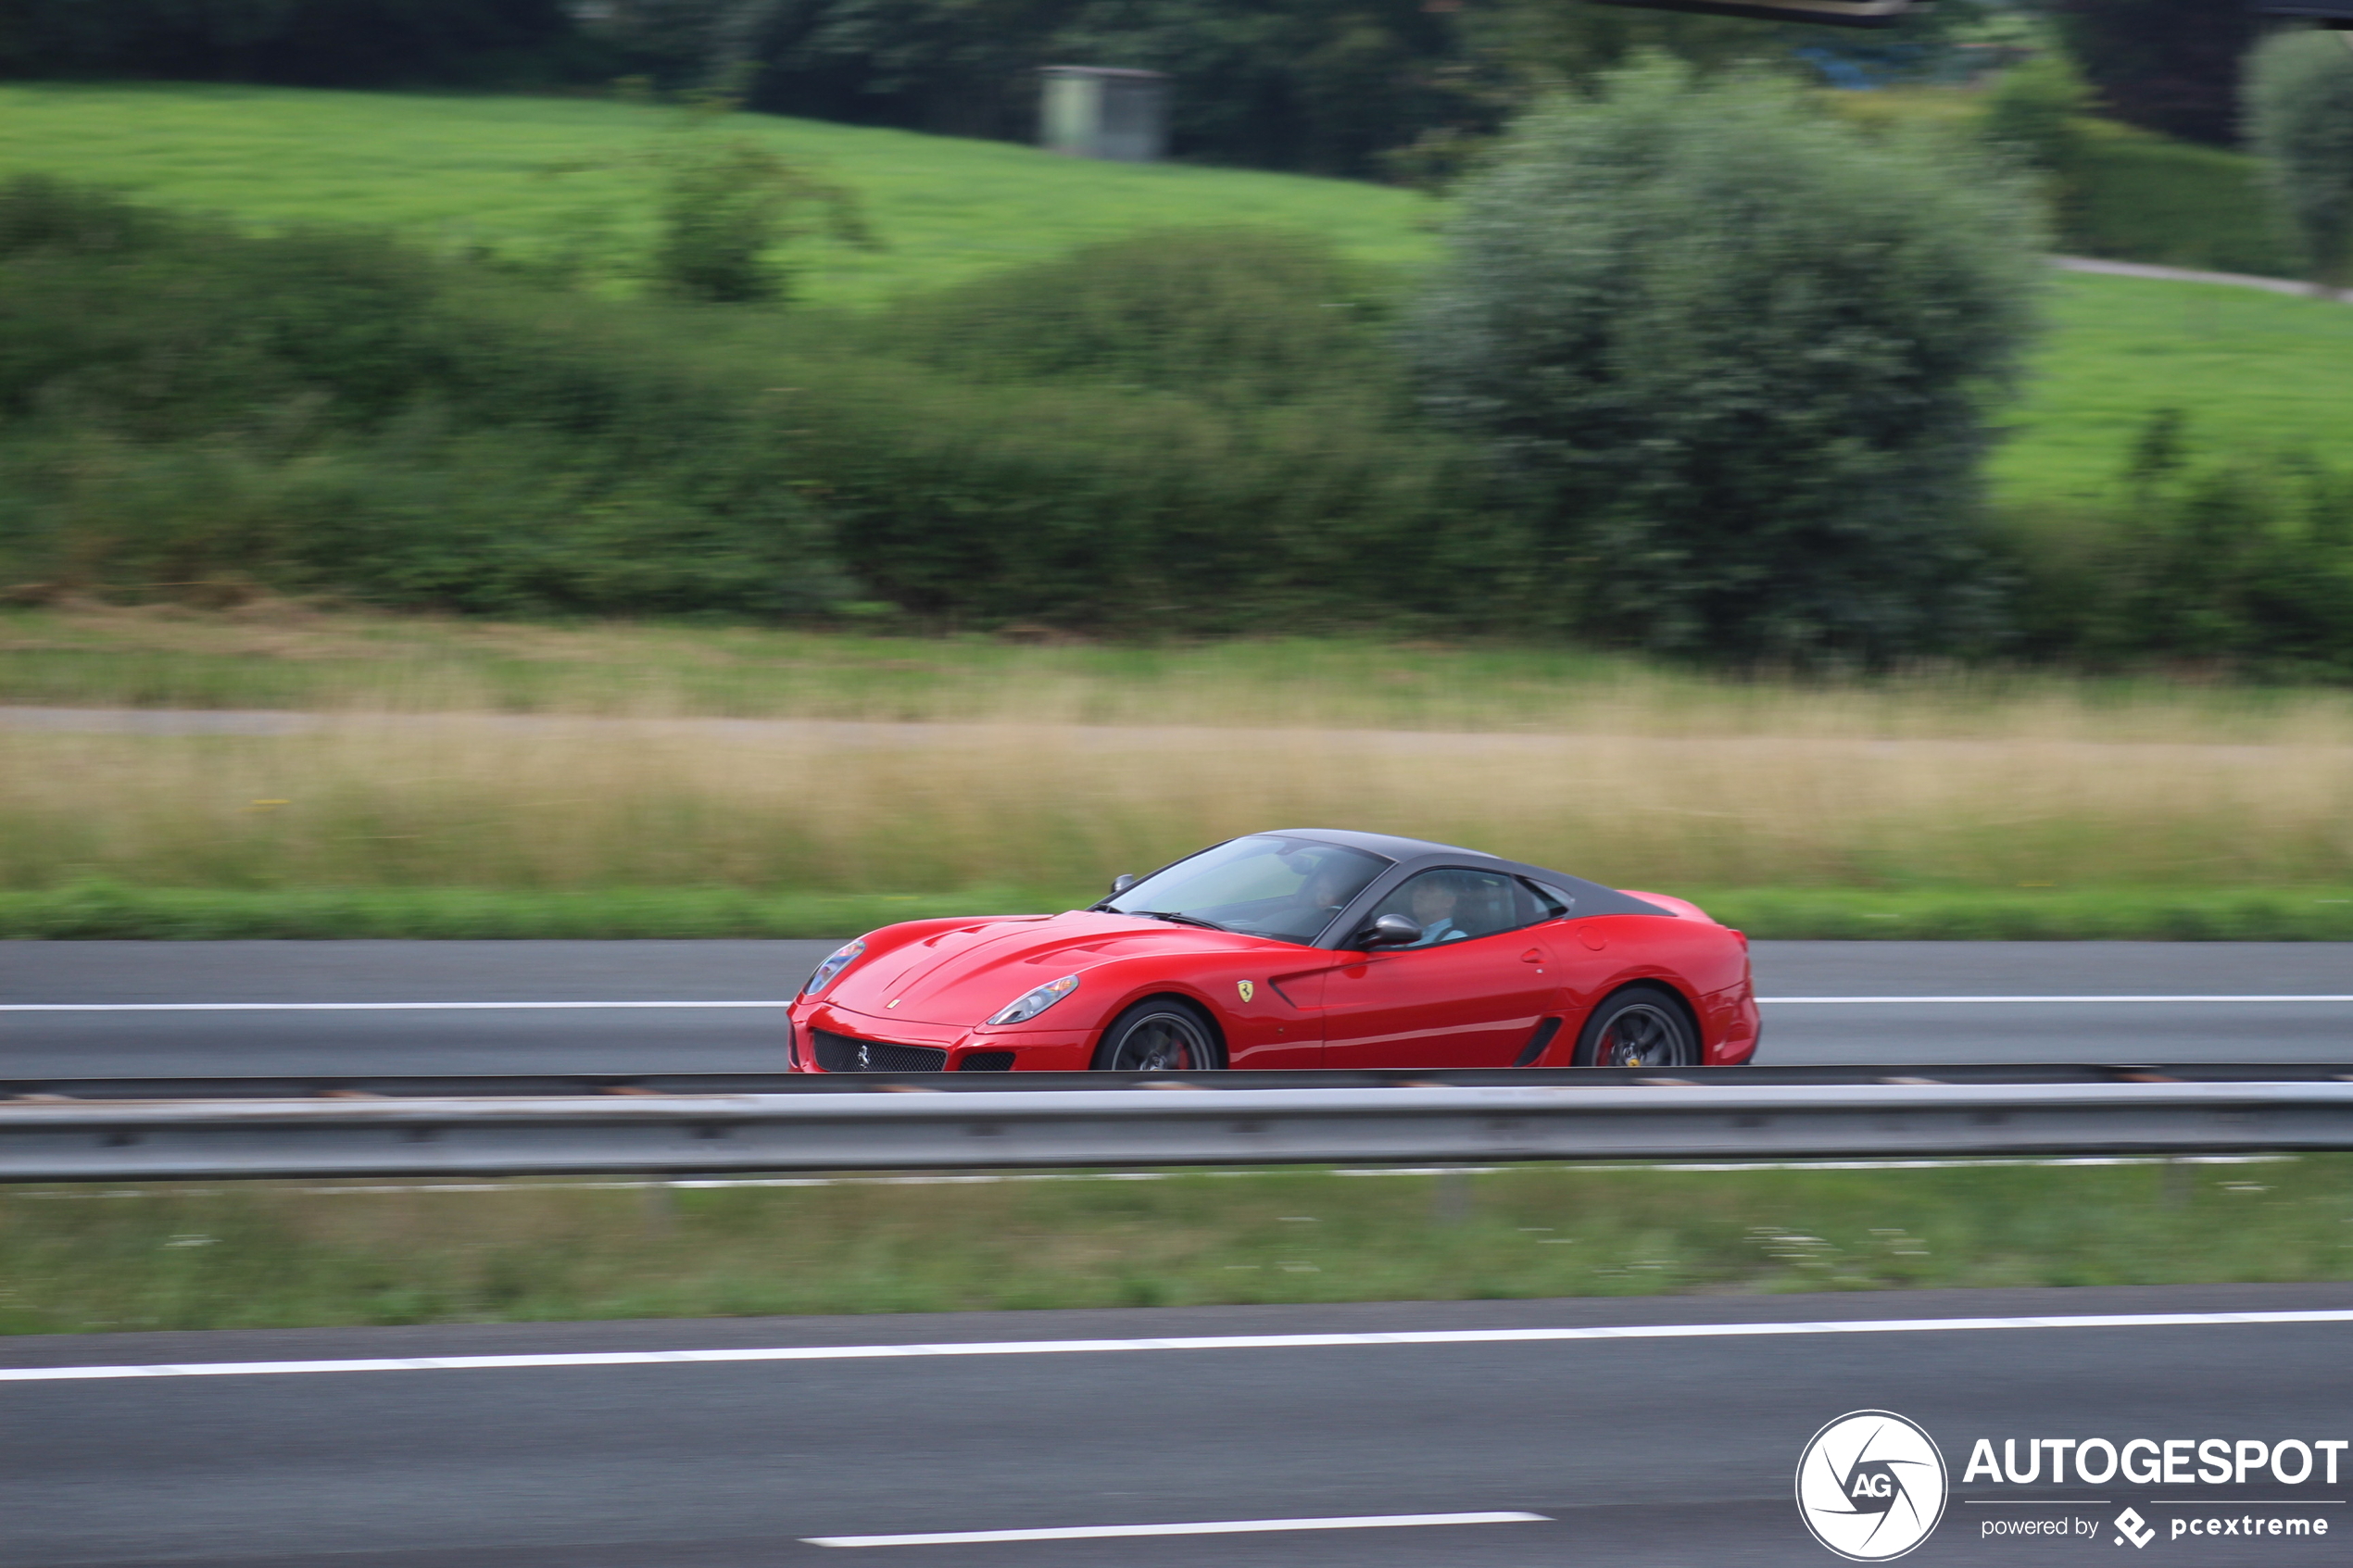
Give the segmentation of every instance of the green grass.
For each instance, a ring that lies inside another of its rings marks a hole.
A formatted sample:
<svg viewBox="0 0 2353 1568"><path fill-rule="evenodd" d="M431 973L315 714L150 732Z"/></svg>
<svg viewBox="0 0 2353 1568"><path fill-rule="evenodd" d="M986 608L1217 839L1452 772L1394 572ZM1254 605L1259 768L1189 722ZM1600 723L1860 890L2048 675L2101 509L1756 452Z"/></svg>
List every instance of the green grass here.
<svg viewBox="0 0 2353 1568"><path fill-rule="evenodd" d="M222 86L17 85L0 87L0 175L39 171L94 183L164 206L208 210L266 225L308 222L388 227L433 245L539 256L604 224L620 254L644 255L653 233L652 172L635 159L686 127L685 111L593 99L382 94ZM713 130L751 137L857 191L886 249L875 254L815 237L795 246L810 300L863 305L1145 229L1188 225L1277 225L1315 232L1359 260L1415 264L1434 254L1428 198L1408 191L1330 180L1172 164L1139 166L1076 160L1014 144L742 114L714 121Z"/></svg>
<svg viewBox="0 0 2353 1568"><path fill-rule="evenodd" d="M2009 503L2070 505L2114 498L2133 439L2156 408L2177 408L2188 413L2191 445L2203 458L2294 447L2342 465L2347 451L2345 420L2353 404L2353 307L2228 286L2070 274L2057 280L2050 296L2051 335L2034 360L2026 397L2007 417L2014 434L1997 452L1989 470L1997 495Z"/></svg>
<svg viewBox="0 0 2353 1568"><path fill-rule="evenodd" d="M629 159L680 130L682 111L592 99L371 94L236 87L0 85L0 175L36 170L92 182L171 207L213 210L256 223L379 224L448 248L481 245L518 257L547 254L585 223L608 225L613 257L642 254L651 235L650 173ZM817 238L799 245L809 300L862 306L1140 230L1175 224L1274 224L1315 232L1362 260L1410 270L1435 257L1438 205L1416 194L1363 183L1178 165L1128 166L1070 160L1013 144L740 115L723 128L756 137L862 191L888 249L873 255ZM2032 386L1991 470L1998 496L2008 505L2069 508L2111 493L2133 432L2160 406L2189 409L2194 437L2217 449L2290 445L2329 450L2353 401L2353 308L2217 286L2075 276L2054 282L2051 338L2035 359ZM2129 160L2140 143L2108 137L2099 153ZM2171 191L2171 177L2142 170L2141 186ZM2215 266L2233 257L2187 257Z"/></svg>
<svg viewBox="0 0 2353 1568"><path fill-rule="evenodd" d="M134 887L94 879L50 889L0 891L0 939L550 939L841 938L907 919L1076 909L1100 897L1101 888L1028 889L988 887L929 894L760 893L730 888L629 888L544 893L458 887L243 890ZM1680 889L1718 919L1760 939L2353 941L2353 888L2303 887L2265 889L2093 888L2046 889Z"/></svg>
<svg viewBox="0 0 2353 1568"><path fill-rule="evenodd" d="M1933 1287L2327 1281L2353 1278L2353 1158L2325 1156L2257 1164L1724 1172L1534 1166L1470 1177L1466 1212L1444 1216L1429 1177L1295 1172L1182 1175L1161 1180L898 1185L888 1182L642 1193L512 1183L492 1192L344 1192L158 1185L132 1197L86 1188L12 1189L0 1196L0 1332L19 1333L1405 1299L1523 1298Z"/></svg>

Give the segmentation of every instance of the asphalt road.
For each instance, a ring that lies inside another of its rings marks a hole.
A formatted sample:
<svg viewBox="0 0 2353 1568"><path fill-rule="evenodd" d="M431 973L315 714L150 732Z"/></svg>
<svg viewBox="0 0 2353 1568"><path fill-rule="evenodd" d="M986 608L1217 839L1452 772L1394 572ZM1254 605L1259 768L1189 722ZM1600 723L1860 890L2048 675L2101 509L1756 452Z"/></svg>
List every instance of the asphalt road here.
<svg viewBox="0 0 2353 1568"><path fill-rule="evenodd" d="M1931 1432L1954 1481L1944 1520L1909 1562L2139 1562L2112 1544L2108 1522L2129 1502L2161 1531L2147 1555L2171 1564L2343 1562L2353 1524L2353 1463L2336 1485L2144 1487L1965 1485L1961 1472L1976 1438L2180 1436L2308 1440L2353 1436L2353 1323L2343 1320L1486 1342L860 1357L840 1360L353 1371L7 1383L0 1441L0 1552L10 1564L392 1568L1029 1568L1327 1565L1339 1568L1832 1563L1800 1528L1792 1477L1810 1435L1848 1411L1894 1410ZM2132 1313L2353 1309L2353 1286L1455 1303L91 1336L0 1340L0 1366L21 1367L1025 1341ZM815 1537L1460 1513L1536 1513L1516 1523L836 1549ZM2329 1537L2213 1548L2170 1537L2175 1515L2281 1512L2331 1520ZM1985 1521L2071 1515L2098 1521L2096 1539L1987 1539Z"/></svg>
<svg viewBox="0 0 2353 1568"><path fill-rule="evenodd" d="M0 1008L77 1003L102 1011L0 1011L0 1076L774 1071L781 1067L775 1008L711 1006L787 999L830 942L0 943ZM1759 942L1754 949L1760 993L1768 1000L1764 1061L1869 1065L1979 1062L2353 1061L2353 944ZM2335 997L2332 1000L2019 1000L2036 997ZM447 1003L623 1003L629 1007L419 1007ZM226 1003L273 1003L260 1010L208 1010ZM335 1003L333 1011L288 1006Z"/></svg>

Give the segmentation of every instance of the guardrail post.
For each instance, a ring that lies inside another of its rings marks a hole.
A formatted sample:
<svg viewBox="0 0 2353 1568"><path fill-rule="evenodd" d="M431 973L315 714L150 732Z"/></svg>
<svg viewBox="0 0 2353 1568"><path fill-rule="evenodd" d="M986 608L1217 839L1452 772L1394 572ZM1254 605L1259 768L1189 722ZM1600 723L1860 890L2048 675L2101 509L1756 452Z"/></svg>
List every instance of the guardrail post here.
<svg viewBox="0 0 2353 1568"><path fill-rule="evenodd" d="M676 1214L673 1185L668 1180L657 1178L648 1182L641 1191L641 1217L644 1230L650 1236L664 1238L674 1232Z"/></svg>
<svg viewBox="0 0 2353 1568"><path fill-rule="evenodd" d="M2163 1169L2160 1185L2162 1206L2171 1210L2186 1207L2194 1195L2194 1173L2188 1160L2176 1155L2167 1160Z"/></svg>
<svg viewBox="0 0 2353 1568"><path fill-rule="evenodd" d="M1443 1171L1436 1177L1432 1195L1433 1219L1439 1225L1452 1227L1465 1224L1469 1218L1473 1197L1469 1171L1457 1168Z"/></svg>

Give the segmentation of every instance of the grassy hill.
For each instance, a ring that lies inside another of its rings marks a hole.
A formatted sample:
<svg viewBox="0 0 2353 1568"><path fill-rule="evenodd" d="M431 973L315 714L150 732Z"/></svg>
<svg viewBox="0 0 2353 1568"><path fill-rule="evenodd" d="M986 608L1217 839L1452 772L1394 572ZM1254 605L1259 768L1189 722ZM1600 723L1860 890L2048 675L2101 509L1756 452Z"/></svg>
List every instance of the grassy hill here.
<svg viewBox="0 0 2353 1568"><path fill-rule="evenodd" d="M38 171L100 184L149 202L216 211L267 224L307 221L389 226L428 242L530 255L599 238L618 254L642 254L653 238L653 173L638 159L689 123L686 111L587 98L401 95L200 85L110 86L0 86L0 174ZM867 253L815 237L801 245L806 299L859 306L1147 228L1195 224L1285 224L1318 232L1362 260L1412 264L1434 255L1433 202L1412 192L1339 181L1172 164L1139 166L1076 160L1017 144L741 114L720 122L858 191L886 250Z"/></svg>
<svg viewBox="0 0 2353 1568"><path fill-rule="evenodd" d="M271 224L307 220L383 225L451 247L479 245L522 257L583 246L622 264L651 238L651 174L639 158L684 124L682 111L592 99L367 94L233 86L0 86L0 175L38 170L100 183L152 201ZM1078 162L1017 145L741 115L726 122L860 191L887 249L870 254L812 237L799 246L807 300L859 307L1141 229L1176 224L1276 224L1314 231L1363 260L1410 269L1436 256L1439 205L1415 193L1358 183L1241 170ZM2188 411L2194 441L2215 451L2342 445L2343 411L2353 405L2353 308L2216 286L2069 275L2052 283L2053 331L1993 473L2005 501L2065 508L2111 486L2134 431L2159 407Z"/></svg>
<svg viewBox="0 0 2353 1568"><path fill-rule="evenodd" d="M2344 425L2353 404L2353 307L2332 302L2218 285L2061 273L2055 281L2048 307L2053 330L2036 358L2026 395L2010 416L2013 435L1991 464L1997 494L2008 501L2067 507L2113 488L2132 441L2156 408L2183 409L2194 445L2207 456L2298 447L2342 464L2349 447Z"/></svg>

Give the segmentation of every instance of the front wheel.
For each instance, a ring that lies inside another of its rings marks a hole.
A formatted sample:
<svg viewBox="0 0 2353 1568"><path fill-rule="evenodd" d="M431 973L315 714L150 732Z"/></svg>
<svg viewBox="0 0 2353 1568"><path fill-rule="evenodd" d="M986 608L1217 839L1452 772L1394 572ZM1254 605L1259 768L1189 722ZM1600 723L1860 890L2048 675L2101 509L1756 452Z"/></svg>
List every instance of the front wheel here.
<svg viewBox="0 0 2353 1568"><path fill-rule="evenodd" d="M1191 1004L1174 998L1153 998L1136 1005L1116 1018L1104 1034L1091 1064L1096 1071L1160 1072L1214 1070L1222 1066L1222 1055L1207 1019Z"/></svg>
<svg viewBox="0 0 2353 1568"><path fill-rule="evenodd" d="M1577 1066L1654 1068L1692 1067L1700 1064L1699 1046L1679 1003L1667 992L1654 986L1633 986L1610 997L1598 1007L1580 1033L1573 1059Z"/></svg>

